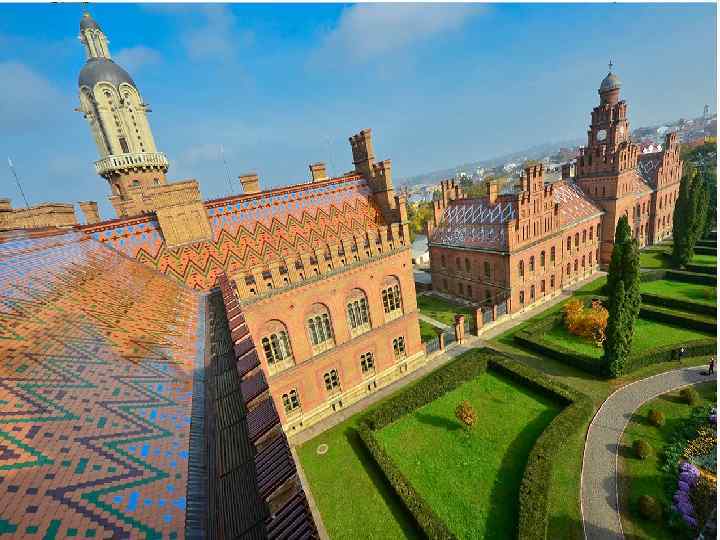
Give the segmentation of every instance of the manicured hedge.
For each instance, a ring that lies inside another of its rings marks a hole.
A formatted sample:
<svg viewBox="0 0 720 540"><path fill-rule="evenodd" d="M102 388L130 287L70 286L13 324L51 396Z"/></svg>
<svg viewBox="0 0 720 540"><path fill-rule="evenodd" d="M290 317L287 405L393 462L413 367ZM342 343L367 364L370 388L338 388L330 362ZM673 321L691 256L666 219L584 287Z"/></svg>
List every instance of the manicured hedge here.
<svg viewBox="0 0 720 540"><path fill-rule="evenodd" d="M415 490L375 438L374 432L405 415L436 399L488 370L496 371L537 391L558 400L565 407L553 420L537 440L529 456L519 491L519 509L518 538L525 540L545 540L549 521L549 498L550 482L564 442L589 422L594 410L591 400L586 396L552 380L539 372L489 349L474 349L461 355L451 363L433 372L417 383L406 389L368 413L361 419L359 428L361 438L369 451L402 501L429 538L451 539L456 538L429 505Z"/></svg>
<svg viewBox="0 0 720 540"><path fill-rule="evenodd" d="M696 254L709 255L717 255L717 249L715 246L709 247L711 246L704 246L696 245L694 251Z"/></svg>
<svg viewBox="0 0 720 540"><path fill-rule="evenodd" d="M626 361L625 368L627 374L643 367L659 363L678 360L678 353L681 347L685 347L685 358L690 357L716 354L717 343L715 339L709 337L705 339L693 340L682 343L649 349L638 355L630 355Z"/></svg>
<svg viewBox="0 0 720 540"><path fill-rule="evenodd" d="M680 281L688 283L713 286L716 286L716 276L705 273L699 273L677 270L667 270L665 273L665 278L667 279Z"/></svg>
<svg viewBox="0 0 720 540"><path fill-rule="evenodd" d="M658 270L641 271L639 274L639 280L642 284L642 282L647 282L659 280L666 278L667 270L663 269L656 269Z"/></svg>
<svg viewBox="0 0 720 540"><path fill-rule="evenodd" d="M717 330L717 324L715 320L696 315L671 310L656 306L642 305L640 311L640 317L645 319L652 320L704 332L715 334Z"/></svg>
<svg viewBox="0 0 720 540"><path fill-rule="evenodd" d="M675 298L667 296L661 296L649 293L641 293L643 304L669 308L694 313L713 316L716 316L716 306L710 304Z"/></svg>
<svg viewBox="0 0 720 540"><path fill-rule="evenodd" d="M686 270L689 272L704 274L708 274L714 276L717 274L717 267L715 266L697 265L691 264L686 265Z"/></svg>

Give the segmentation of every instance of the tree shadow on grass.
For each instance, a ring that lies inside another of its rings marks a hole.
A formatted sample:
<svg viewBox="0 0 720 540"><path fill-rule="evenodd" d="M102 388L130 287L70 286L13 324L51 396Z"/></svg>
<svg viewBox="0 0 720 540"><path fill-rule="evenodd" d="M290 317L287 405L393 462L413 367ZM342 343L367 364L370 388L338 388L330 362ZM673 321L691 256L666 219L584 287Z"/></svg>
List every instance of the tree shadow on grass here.
<svg viewBox="0 0 720 540"><path fill-rule="evenodd" d="M543 412L527 424L506 449L501 464L497 471L490 499L492 503L487 512L488 518L485 530L492 533L492 538L517 538L517 526L519 515L519 488L527 462L527 458L535 442L559 411L550 409Z"/></svg>
<svg viewBox="0 0 720 540"><path fill-rule="evenodd" d="M686 402L685 401L679 394L675 393L667 393L669 394L664 394L660 396L659 395L659 399L665 401L678 404L682 404Z"/></svg>
<svg viewBox="0 0 720 540"><path fill-rule="evenodd" d="M440 416L416 412L413 416L420 422L427 425L444 429L447 431L456 431L462 428L458 421Z"/></svg>
<svg viewBox="0 0 720 540"><path fill-rule="evenodd" d="M401 499L396 493L364 444L356 428L348 427L343 433L348 443L357 457L376 490L383 500L405 534L406 538L413 539L420 539L426 537L412 515L405 507ZM352 490L352 485L347 487Z"/></svg>

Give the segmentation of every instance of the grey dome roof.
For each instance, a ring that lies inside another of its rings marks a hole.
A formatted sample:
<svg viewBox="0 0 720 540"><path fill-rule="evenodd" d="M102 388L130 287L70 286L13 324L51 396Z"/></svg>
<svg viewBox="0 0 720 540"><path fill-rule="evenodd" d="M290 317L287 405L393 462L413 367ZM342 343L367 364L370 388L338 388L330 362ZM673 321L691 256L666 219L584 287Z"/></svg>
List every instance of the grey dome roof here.
<svg viewBox="0 0 720 540"><path fill-rule="evenodd" d="M97 23L88 12L85 12L80 22L80 26L81 30L89 28L101 29Z"/></svg>
<svg viewBox="0 0 720 540"><path fill-rule="evenodd" d="M603 92L612 90L620 88L621 84L620 80L614 73L610 72L603 80L600 86L600 91Z"/></svg>
<svg viewBox="0 0 720 540"><path fill-rule="evenodd" d="M104 58L90 58L80 72L78 83L80 87L86 86L92 89L99 82L106 82L117 88L122 82L135 86L134 82L128 73L121 67L110 59Z"/></svg>

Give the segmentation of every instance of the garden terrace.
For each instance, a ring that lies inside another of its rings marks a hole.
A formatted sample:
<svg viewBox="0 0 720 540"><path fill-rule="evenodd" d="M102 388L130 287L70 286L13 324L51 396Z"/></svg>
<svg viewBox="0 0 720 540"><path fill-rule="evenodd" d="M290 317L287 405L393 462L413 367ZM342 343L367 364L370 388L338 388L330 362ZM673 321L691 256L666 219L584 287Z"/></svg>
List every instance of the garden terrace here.
<svg viewBox="0 0 720 540"><path fill-rule="evenodd" d="M475 349L465 353L447 365L430 374L415 385L397 394L366 414L360 422L360 436L387 479L424 532L431 538L474 537L497 534L501 537L544 538L548 526L550 481L554 467L554 456L562 442L590 417L591 407L588 399L513 361L486 350ZM450 411L464 397L482 407L480 423L476 427L482 435L455 430L457 423ZM402 440L414 440L418 448L410 451L400 449ZM489 420L499 416L506 419L502 426ZM426 449L423 441L444 442ZM524 473L518 474L525 462Z"/></svg>
<svg viewBox="0 0 720 540"><path fill-rule="evenodd" d="M425 294L417 296L417 305L421 313L437 321L452 327L455 322L455 314L463 314L467 320L474 320L475 314L475 309L450 302L440 297Z"/></svg>
<svg viewBox="0 0 720 540"><path fill-rule="evenodd" d="M643 540L675 540L682 537L677 530L671 530L666 521L672 501L672 493L668 487L676 477L663 469L663 453L666 447L673 442L680 430L686 426L693 407L689 406L682 398L678 390L661 396L645 404L634 412L623 434L618 460L621 514L622 524L626 536ZM645 494L654 497L664 509L663 522L652 522L641 517L638 512L638 499ZM695 386L700 396L699 406L715 405L716 400L716 386L714 381ZM632 447L635 440L645 440L652 449L647 459L639 459L634 452ZM648 422L648 414L650 410L660 411L665 417L665 423L657 428Z"/></svg>

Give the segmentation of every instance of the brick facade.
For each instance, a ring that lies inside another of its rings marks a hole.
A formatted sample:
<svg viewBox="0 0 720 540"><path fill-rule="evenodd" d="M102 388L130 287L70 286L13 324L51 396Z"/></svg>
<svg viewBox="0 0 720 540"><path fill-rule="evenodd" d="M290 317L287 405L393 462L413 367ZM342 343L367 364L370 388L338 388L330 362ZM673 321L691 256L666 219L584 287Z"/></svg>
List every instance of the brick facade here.
<svg viewBox="0 0 720 540"><path fill-rule="evenodd" d="M488 195L478 199L467 199L454 181L441 182L441 197L434 202L433 220L428 223L432 281L435 290L461 297L489 309L509 298L509 311L514 313L553 295L572 283L587 277L610 260L617 221L625 214L641 247L655 243L672 234L672 219L682 168L676 134L668 134L663 151L641 155L638 146L630 140L626 101L619 101L620 80L610 72L599 88L600 104L592 111L587 146L582 148L575 164L563 168L563 180L545 184L543 167L539 165L525 168L519 189L513 193L499 194L497 186L490 182L487 187Z"/></svg>

